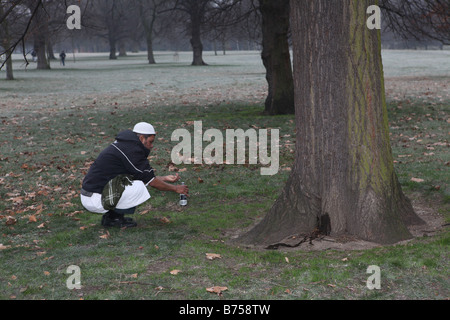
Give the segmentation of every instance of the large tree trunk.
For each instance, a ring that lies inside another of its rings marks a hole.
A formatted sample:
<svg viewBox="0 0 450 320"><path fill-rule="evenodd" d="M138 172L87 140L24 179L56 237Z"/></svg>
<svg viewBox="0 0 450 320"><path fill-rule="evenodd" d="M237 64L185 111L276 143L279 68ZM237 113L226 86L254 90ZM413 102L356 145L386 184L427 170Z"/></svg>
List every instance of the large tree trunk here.
<svg viewBox="0 0 450 320"><path fill-rule="evenodd" d="M192 32L190 41L193 51L193 60L192 65L197 66L207 65L203 60L203 45L201 41L201 24L200 19L202 18L192 13L191 18L191 32Z"/></svg>
<svg viewBox="0 0 450 320"><path fill-rule="evenodd" d="M290 56L288 39L289 25L289 0L280 0L276 1L270 0L259 0L260 7L260 11L262 15L262 24L263 44L262 57L263 63L266 69L266 77L268 84L268 95L265 102L265 113L272 115L285 114L294 114L295 110L294 99L294 90L291 61Z"/></svg>
<svg viewBox="0 0 450 320"><path fill-rule="evenodd" d="M308 234L315 230L334 236L349 235L366 240L385 244L411 238L406 225L424 223L416 215L409 201L403 194L394 169L389 137L379 30L369 30L366 26L366 10L369 5L376 4L373 0L342 1L338 0L291 0L291 16L294 50L294 69L296 136L296 158L291 174L282 193L266 216L259 224L239 240L245 243L272 243L294 234Z"/></svg>
<svg viewBox="0 0 450 320"><path fill-rule="evenodd" d="M47 39L49 31L48 28L48 16L42 5L39 5L39 8L37 9L34 21L34 49L37 55L37 69L41 70L45 70L50 69L50 63L47 58Z"/></svg>
<svg viewBox="0 0 450 320"><path fill-rule="evenodd" d="M37 69L42 70L46 70L50 69L50 64L47 58L46 42L45 37L46 39L46 33L40 28L36 31L34 45L34 49L37 55Z"/></svg>

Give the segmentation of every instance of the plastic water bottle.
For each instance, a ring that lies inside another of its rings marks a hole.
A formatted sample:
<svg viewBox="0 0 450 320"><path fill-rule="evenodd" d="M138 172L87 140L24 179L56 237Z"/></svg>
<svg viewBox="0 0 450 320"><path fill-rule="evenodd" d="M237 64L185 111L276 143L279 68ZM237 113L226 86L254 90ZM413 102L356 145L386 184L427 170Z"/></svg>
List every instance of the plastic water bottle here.
<svg viewBox="0 0 450 320"><path fill-rule="evenodd" d="M179 202L180 206L186 206L187 204L187 196L184 194L180 194L180 200ZM181 182L181 185L184 185L184 182Z"/></svg>

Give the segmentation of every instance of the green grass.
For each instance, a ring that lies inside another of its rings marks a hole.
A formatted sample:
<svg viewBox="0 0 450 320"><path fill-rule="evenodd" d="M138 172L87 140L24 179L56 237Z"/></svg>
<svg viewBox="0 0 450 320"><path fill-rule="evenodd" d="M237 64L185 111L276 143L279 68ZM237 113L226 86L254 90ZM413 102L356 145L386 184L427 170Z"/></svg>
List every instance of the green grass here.
<svg viewBox="0 0 450 320"><path fill-rule="evenodd" d="M265 82L259 61L252 66L238 64L240 58L233 57L221 62L214 68L194 68L162 65L144 70L134 67L126 77L143 77L146 72L157 72L158 78L136 81L135 86L143 89L151 81L160 91L132 91L133 84L120 85L113 79L108 87L102 87L105 75L120 78L126 67L113 68L114 63L96 58L77 61L77 72L56 68L48 73L31 70L30 80L27 73L18 71L18 82L8 83L0 79L0 87L7 87L8 95L1 100L0 183L0 244L0 299L165 299L278 299L444 299L449 297L448 266L449 234L444 231L397 245L363 250L332 250L318 251L281 249L276 251L230 245L229 240L253 224L269 210L287 179L293 158L294 124L292 116L262 116L264 95L254 95L254 89ZM89 166L101 150L114 140L115 133L146 118L157 127L158 137L151 161L158 175L169 174L170 151L176 143L169 140L172 130L183 127L192 130L192 121L201 119L204 128L280 128L280 172L274 176L260 176L258 165L179 165L183 179L190 187L191 195L187 208L177 207L178 195L151 190L152 199L140 207L135 216L139 227L127 230L105 229L99 225L100 216L86 212L81 207L78 194L81 182ZM417 100L406 100L389 104L390 126L395 165L402 186L409 197L441 214L448 223L449 204L448 101L428 102ZM239 70L253 76L242 79L238 89L229 78L222 86L214 79L206 91L201 89L218 69L229 76ZM366 286L368 265L378 265L381 269L381 290L369 290ZM70 290L66 287L67 269L71 265L80 266L82 289ZM172 93L178 71L192 82L183 84L179 95ZM211 286L229 287L220 297L205 290ZM63 88L52 94L51 78L63 79ZM84 71L97 62L108 70ZM223 92L233 93L235 89L239 91L238 97L224 99ZM208 260L205 253L220 253L221 259ZM144 64L135 57L117 62ZM70 86L81 82L86 91ZM422 183L412 182L411 177L424 179ZM176 269L182 271L175 276L169 272ZM31 85L22 91L22 83ZM257 82L253 81L254 74L259 74Z"/></svg>

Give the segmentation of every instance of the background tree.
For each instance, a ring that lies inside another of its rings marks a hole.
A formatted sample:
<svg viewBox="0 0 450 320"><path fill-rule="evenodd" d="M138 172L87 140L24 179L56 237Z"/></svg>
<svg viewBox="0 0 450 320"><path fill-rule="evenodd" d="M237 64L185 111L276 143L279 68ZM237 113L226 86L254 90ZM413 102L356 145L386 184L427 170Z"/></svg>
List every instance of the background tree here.
<svg viewBox="0 0 450 320"><path fill-rule="evenodd" d="M417 40L430 39L436 40L446 44L450 44L450 1L446 0L380 0L380 6L383 11L383 26L406 38L412 38Z"/></svg>
<svg viewBox="0 0 450 320"><path fill-rule="evenodd" d="M35 11L36 13L32 22L32 28L30 32L34 39L33 50L35 51L37 59L37 69L43 70L50 69L50 63L47 58L47 39L49 31L48 26L48 21L50 18L44 7L45 0L40 4L35 5L34 1L29 1L28 4L30 11Z"/></svg>
<svg viewBox="0 0 450 320"><path fill-rule="evenodd" d="M380 243L393 243L411 237L406 225L422 223L415 213L410 202L403 193L394 170L389 137L387 111L385 98L379 30L369 30L366 26L366 9L376 2L372 0L341 1L337 0L291 0L291 9L295 93L296 147L295 162L288 180L280 196L263 220L239 240L243 242L258 243L272 243L294 234L310 234L315 231L323 234L348 235Z"/></svg>
<svg viewBox="0 0 450 320"><path fill-rule="evenodd" d="M268 84L268 95L265 102L265 112L270 115L287 114L292 114L295 112L294 99L294 89L291 60L289 48L288 35L290 26L289 17L289 0L280 0L276 1L268 0L259 0L259 8L262 18L262 60L266 70L266 77Z"/></svg>
<svg viewBox="0 0 450 320"><path fill-rule="evenodd" d="M12 60L11 56L12 52L11 39L11 35L9 29L9 19L3 19L3 23L0 23L0 45L4 48L5 54L4 53L5 58L6 68L6 80L14 80L13 71ZM0 1L0 17L4 16L6 11L4 7L6 8L6 2Z"/></svg>
<svg viewBox="0 0 450 320"><path fill-rule="evenodd" d="M119 43L128 36L128 31L125 26L128 18L127 14L127 2L120 0L97 0L91 2L87 12L86 20L87 18L91 26L90 30L94 33L95 36L106 39L109 45L109 59L113 60L117 59L117 51Z"/></svg>
<svg viewBox="0 0 450 320"><path fill-rule="evenodd" d="M134 2L134 3L137 8L140 19L140 22L143 28L147 47L147 57L149 64L155 64L156 62L154 57L153 46L153 41L155 25L158 15L158 13L166 3L168 1L160 0L138 0Z"/></svg>
<svg viewBox="0 0 450 320"><path fill-rule="evenodd" d="M202 28L205 24L207 19L207 14L210 8L211 0L176 0L173 10L186 14L184 15L188 18L186 22L190 31L190 43L192 47L193 53L193 60L192 65L197 66L206 65L203 59L203 45L201 37L202 32Z"/></svg>

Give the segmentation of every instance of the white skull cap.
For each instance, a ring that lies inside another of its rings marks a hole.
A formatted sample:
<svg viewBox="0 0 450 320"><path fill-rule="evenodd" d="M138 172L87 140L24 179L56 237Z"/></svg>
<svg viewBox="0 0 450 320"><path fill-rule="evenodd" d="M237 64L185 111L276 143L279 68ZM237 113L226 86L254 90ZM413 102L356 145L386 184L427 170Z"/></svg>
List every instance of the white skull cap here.
<svg viewBox="0 0 450 320"><path fill-rule="evenodd" d="M133 129L133 132L141 134L151 135L155 135L156 133L154 128L151 124L144 122L140 122L135 125Z"/></svg>

